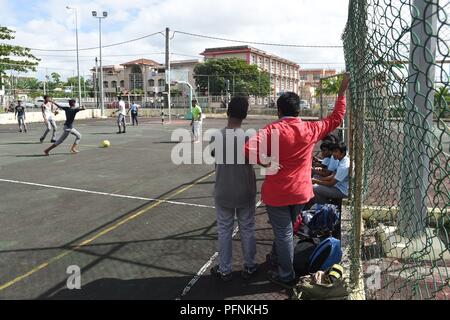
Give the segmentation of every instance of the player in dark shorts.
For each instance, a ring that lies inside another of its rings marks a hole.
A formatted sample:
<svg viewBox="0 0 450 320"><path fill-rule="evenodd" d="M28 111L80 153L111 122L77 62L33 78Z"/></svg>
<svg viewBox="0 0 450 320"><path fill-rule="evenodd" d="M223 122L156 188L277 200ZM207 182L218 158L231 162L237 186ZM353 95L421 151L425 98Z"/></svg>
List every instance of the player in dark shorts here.
<svg viewBox="0 0 450 320"><path fill-rule="evenodd" d="M51 146L43 152L48 156L50 151L55 148L63 142L71 133L77 138L71 148L71 153L78 153L77 147L81 139L81 134L73 127L73 123L76 115L79 111L86 110L83 106L80 108L75 108L75 100L69 100L69 107L62 107L56 104L55 105L60 109L64 110L66 115L66 121L64 124L64 129L63 133L59 139Z"/></svg>

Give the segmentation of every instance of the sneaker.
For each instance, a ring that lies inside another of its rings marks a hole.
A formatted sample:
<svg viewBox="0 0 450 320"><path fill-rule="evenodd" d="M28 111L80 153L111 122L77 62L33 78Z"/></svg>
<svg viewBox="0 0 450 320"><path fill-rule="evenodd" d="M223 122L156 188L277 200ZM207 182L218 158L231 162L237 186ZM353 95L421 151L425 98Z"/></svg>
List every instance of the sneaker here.
<svg viewBox="0 0 450 320"><path fill-rule="evenodd" d="M43 144L44 139L42 138L39 139L41 144L42 142Z"/></svg>
<svg viewBox="0 0 450 320"><path fill-rule="evenodd" d="M122 134L122 132L120 131L115 134Z"/></svg>
<svg viewBox="0 0 450 320"><path fill-rule="evenodd" d="M57 140L53 139L49 142L54 143L56 143L56 141Z"/></svg>
<svg viewBox="0 0 450 320"><path fill-rule="evenodd" d="M273 283L278 285L286 289L293 289L294 287L297 283L295 279L292 280L288 282L282 281L277 273L272 271L269 271L268 274L268 280Z"/></svg>
<svg viewBox="0 0 450 320"><path fill-rule="evenodd" d="M211 268L211 273L212 275L217 277L221 279L222 281L227 282L231 281L232 279L232 273L223 273L219 270L219 266L217 265Z"/></svg>
<svg viewBox="0 0 450 320"><path fill-rule="evenodd" d="M242 278L246 280L249 279L257 273L259 269L259 267L260 266L256 265L255 266L251 268L249 267L244 267L244 269L241 273Z"/></svg>

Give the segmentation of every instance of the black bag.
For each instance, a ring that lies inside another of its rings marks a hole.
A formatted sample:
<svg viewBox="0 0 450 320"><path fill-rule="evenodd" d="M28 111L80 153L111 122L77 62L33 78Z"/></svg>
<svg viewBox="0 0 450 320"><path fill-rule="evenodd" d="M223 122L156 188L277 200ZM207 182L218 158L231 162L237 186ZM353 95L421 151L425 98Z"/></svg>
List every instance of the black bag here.
<svg viewBox="0 0 450 320"><path fill-rule="evenodd" d="M303 276L308 274L309 268L309 260L312 254L315 250L318 244L317 240L311 239L301 239L297 244L294 249L294 254L293 265L296 276Z"/></svg>

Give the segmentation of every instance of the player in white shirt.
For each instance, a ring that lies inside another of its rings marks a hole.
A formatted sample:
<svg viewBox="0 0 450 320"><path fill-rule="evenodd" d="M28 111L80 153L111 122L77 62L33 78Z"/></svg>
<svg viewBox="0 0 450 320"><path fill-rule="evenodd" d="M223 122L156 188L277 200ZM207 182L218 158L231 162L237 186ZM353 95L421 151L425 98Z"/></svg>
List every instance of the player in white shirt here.
<svg viewBox="0 0 450 320"><path fill-rule="evenodd" d="M119 113L117 122L119 129L119 130L117 133L117 134L126 133L126 116L127 112L126 111L126 107L125 103L119 95L118 99L119 109L115 111L114 110L114 114L118 112ZM123 133L121 129L121 128L121 124L123 127Z"/></svg>
<svg viewBox="0 0 450 320"><path fill-rule="evenodd" d="M51 100L49 96L44 96L44 102L41 106L41 109L44 120L46 126L46 130L43 135L40 139L40 141L42 144L47 135L50 131L51 130L53 130L52 135L51 141L52 143L56 142L56 135L57 127L56 122L54 118L54 113L57 114L56 108L55 105Z"/></svg>

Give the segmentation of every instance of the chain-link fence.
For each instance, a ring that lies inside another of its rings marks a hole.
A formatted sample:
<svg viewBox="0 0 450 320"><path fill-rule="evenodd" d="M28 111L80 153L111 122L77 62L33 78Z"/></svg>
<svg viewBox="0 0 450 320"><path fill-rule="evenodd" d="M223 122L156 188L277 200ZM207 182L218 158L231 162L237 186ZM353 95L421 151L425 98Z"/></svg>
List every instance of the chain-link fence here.
<svg viewBox="0 0 450 320"><path fill-rule="evenodd" d="M450 300L450 218L449 214L450 114L449 72L450 64L450 0L350 0L348 22L343 36L347 68L352 78L350 93L351 156L353 169L352 190L349 203L352 216L351 249L351 281L354 285L359 282L360 271L364 274L366 297L370 299L439 299Z"/></svg>

